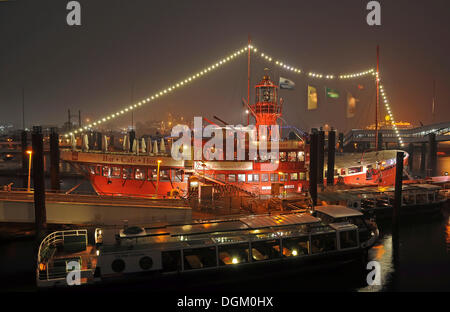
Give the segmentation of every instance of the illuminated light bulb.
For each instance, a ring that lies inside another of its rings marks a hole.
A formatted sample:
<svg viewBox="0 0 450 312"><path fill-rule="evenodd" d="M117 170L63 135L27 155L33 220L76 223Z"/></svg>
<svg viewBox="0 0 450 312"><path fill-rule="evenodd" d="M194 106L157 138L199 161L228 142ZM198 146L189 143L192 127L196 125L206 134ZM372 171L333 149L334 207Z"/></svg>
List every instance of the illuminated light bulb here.
<svg viewBox="0 0 450 312"><path fill-rule="evenodd" d="M98 124L96 123L95 121L93 124L94 126Z"/></svg>
<svg viewBox="0 0 450 312"><path fill-rule="evenodd" d="M272 58L269 58L269 61L272 61Z"/></svg>
<svg viewBox="0 0 450 312"><path fill-rule="evenodd" d="M297 250L294 249L292 252L293 257L294 256L297 256L298 252L297 254Z"/></svg>
<svg viewBox="0 0 450 312"><path fill-rule="evenodd" d="M238 259L235 257L232 258L232 263L235 264L239 263L238 262Z"/></svg>

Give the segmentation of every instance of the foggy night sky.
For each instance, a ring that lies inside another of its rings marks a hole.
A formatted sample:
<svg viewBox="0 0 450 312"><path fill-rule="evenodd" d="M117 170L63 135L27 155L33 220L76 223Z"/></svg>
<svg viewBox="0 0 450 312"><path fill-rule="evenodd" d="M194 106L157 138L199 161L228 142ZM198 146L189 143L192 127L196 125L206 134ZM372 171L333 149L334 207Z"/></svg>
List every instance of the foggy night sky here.
<svg viewBox="0 0 450 312"><path fill-rule="evenodd" d="M81 109L83 118L94 120L118 111L134 99L134 103L195 73L247 44L247 35L251 35L253 43L259 50L303 70L335 75L362 71L376 67L376 44L380 45L381 76L396 120L410 121L416 125L431 123L432 79L436 80L436 122L450 120L450 13L448 0L401 0L381 1L381 26L368 26L366 20L368 0L263 1L169 0L160 1L136 0L80 0L82 26L67 26L66 21L68 0L17 0L0 3L0 123L12 122L17 128L22 128L22 86L25 90L26 127L39 124L61 126L67 119L67 108L76 113ZM290 124L306 130L327 123L343 131L364 126L374 119L374 91L372 79L350 80L326 84L308 78L305 74L299 75L277 70L273 65L271 76L277 79L281 75L296 82L296 91L280 91L284 100L284 119ZM244 119L241 98L247 96L247 61L244 55L156 102L148 103L134 113L135 122L163 118L170 112L190 118L201 115L210 119L215 115L233 124L243 123ZM365 85L365 92L358 103L356 119L345 119L346 91L352 91L358 83ZM308 82L319 87L319 110L311 112L306 111L306 89ZM252 60L252 85L259 81L265 67L271 66L255 56ZM341 94L340 100L324 102L323 91L324 85L339 90ZM127 115L116 120L113 125L127 126L132 118Z"/></svg>

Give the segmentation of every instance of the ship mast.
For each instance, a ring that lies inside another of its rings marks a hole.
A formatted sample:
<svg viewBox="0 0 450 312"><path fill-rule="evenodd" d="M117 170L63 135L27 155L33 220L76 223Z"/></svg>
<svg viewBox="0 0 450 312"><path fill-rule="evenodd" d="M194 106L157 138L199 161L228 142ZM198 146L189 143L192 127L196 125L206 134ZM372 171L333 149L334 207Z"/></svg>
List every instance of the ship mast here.
<svg viewBox="0 0 450 312"><path fill-rule="evenodd" d="M376 100L375 119L375 150L378 151L378 117L379 97L379 52L379 46L378 44L376 49L377 53L377 66L376 85Z"/></svg>
<svg viewBox="0 0 450 312"><path fill-rule="evenodd" d="M248 37L248 84L247 101L247 105L250 105L250 60L251 52L250 48L251 42L251 38L249 34ZM250 114L247 114L247 125L249 125L249 120Z"/></svg>

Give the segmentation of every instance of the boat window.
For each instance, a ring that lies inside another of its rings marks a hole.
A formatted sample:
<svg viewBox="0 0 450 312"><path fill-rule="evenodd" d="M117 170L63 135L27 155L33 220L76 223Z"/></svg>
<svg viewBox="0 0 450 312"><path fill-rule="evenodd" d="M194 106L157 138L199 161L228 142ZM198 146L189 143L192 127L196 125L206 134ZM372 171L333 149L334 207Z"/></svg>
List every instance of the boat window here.
<svg viewBox="0 0 450 312"><path fill-rule="evenodd" d="M271 182L277 182L278 180L278 173L272 173L270 174L271 178Z"/></svg>
<svg viewBox="0 0 450 312"><path fill-rule="evenodd" d="M148 180L157 181L157 170L156 168L150 169L152 168L148 169L148 173L147 178Z"/></svg>
<svg viewBox="0 0 450 312"><path fill-rule="evenodd" d="M299 174L300 180L306 180L306 173L304 172L300 172Z"/></svg>
<svg viewBox="0 0 450 312"><path fill-rule="evenodd" d="M336 250L336 233L331 233L327 234L323 234L313 235L311 237L311 250L313 254L314 254L331 251Z"/></svg>
<svg viewBox="0 0 450 312"><path fill-rule="evenodd" d="M119 167L111 167L111 178L120 178L121 170L121 168Z"/></svg>
<svg viewBox="0 0 450 312"><path fill-rule="evenodd" d="M144 180L145 178L145 169L141 168L136 168L135 171L135 179L140 180Z"/></svg>
<svg viewBox="0 0 450 312"><path fill-rule="evenodd" d="M125 167L123 168L122 177L124 179L130 179L132 178L132 174L133 170L131 167Z"/></svg>
<svg viewBox="0 0 450 312"><path fill-rule="evenodd" d="M247 182L253 182L253 178L252 180L253 176L252 174L248 174L247 177Z"/></svg>
<svg viewBox="0 0 450 312"><path fill-rule="evenodd" d="M303 151L299 151L297 154L297 157L298 161L302 161L301 162L305 160L304 153Z"/></svg>
<svg viewBox="0 0 450 312"><path fill-rule="evenodd" d="M169 170L160 170L160 181L167 181L171 180L169 178Z"/></svg>
<svg viewBox="0 0 450 312"><path fill-rule="evenodd" d="M259 182L259 174L253 174L253 181L255 182Z"/></svg>
<svg viewBox="0 0 450 312"><path fill-rule="evenodd" d="M181 182L182 180L183 171L181 170L177 170L173 169L171 170L172 180L174 182Z"/></svg>
<svg viewBox="0 0 450 312"><path fill-rule="evenodd" d="M288 160L289 162L293 162L297 161L297 153L294 151L290 152L288 154Z"/></svg>
<svg viewBox="0 0 450 312"><path fill-rule="evenodd" d="M285 162L287 160L286 153L287 152L280 152L279 155L279 159L281 162Z"/></svg>
<svg viewBox="0 0 450 312"><path fill-rule="evenodd" d="M216 178L221 181L225 181L225 174L218 174L217 173Z"/></svg>
<svg viewBox="0 0 450 312"><path fill-rule="evenodd" d="M273 259L280 258L280 244L279 240L270 240L268 241L262 241L252 242L252 261L260 261Z"/></svg>
<svg viewBox="0 0 450 312"><path fill-rule="evenodd" d="M348 169L348 173L350 174L357 173L362 171L362 166L358 166L360 167L353 167Z"/></svg>
<svg viewBox="0 0 450 312"><path fill-rule="evenodd" d="M293 181L297 181L298 179L298 173L290 173L290 180Z"/></svg>
<svg viewBox="0 0 450 312"><path fill-rule="evenodd" d="M213 267L217 265L216 254L216 247L207 247L205 248L187 249L183 250L184 260L184 270L199 269L210 267Z"/></svg>
<svg viewBox="0 0 450 312"><path fill-rule="evenodd" d="M229 174L228 177L228 182L236 182L236 175L234 174Z"/></svg>
<svg viewBox="0 0 450 312"><path fill-rule="evenodd" d="M103 166L103 173L102 175L106 177L109 177L110 175L110 167L108 166Z"/></svg>
<svg viewBox="0 0 450 312"><path fill-rule="evenodd" d="M261 174L261 182L268 182L268 174L264 173L265 174Z"/></svg>
<svg viewBox="0 0 450 312"><path fill-rule="evenodd" d="M228 265L243 263L248 263L249 255L249 243L238 243L240 244L224 245L218 246L219 250L219 265L223 266Z"/></svg>
<svg viewBox="0 0 450 312"><path fill-rule="evenodd" d="M307 236L302 236L304 237L299 237L287 238L283 239L282 243L283 249L283 256L288 257L297 256L308 255L310 247L309 242L309 237Z"/></svg>
<svg viewBox="0 0 450 312"><path fill-rule="evenodd" d="M348 231L343 231L339 233L340 241L340 247L341 249L352 248L357 247L357 234L356 230L352 230Z"/></svg>
<svg viewBox="0 0 450 312"><path fill-rule="evenodd" d="M163 272L166 272L181 271L181 253L178 249L174 251L163 251L162 254L162 266Z"/></svg>
<svg viewBox="0 0 450 312"><path fill-rule="evenodd" d="M341 169L341 175L346 175L346 170L345 169Z"/></svg>
<svg viewBox="0 0 450 312"><path fill-rule="evenodd" d="M280 179L280 181L287 181L288 179L288 173L281 173L280 175L279 173Z"/></svg>
<svg viewBox="0 0 450 312"><path fill-rule="evenodd" d="M245 174L238 174L238 182L245 182Z"/></svg>

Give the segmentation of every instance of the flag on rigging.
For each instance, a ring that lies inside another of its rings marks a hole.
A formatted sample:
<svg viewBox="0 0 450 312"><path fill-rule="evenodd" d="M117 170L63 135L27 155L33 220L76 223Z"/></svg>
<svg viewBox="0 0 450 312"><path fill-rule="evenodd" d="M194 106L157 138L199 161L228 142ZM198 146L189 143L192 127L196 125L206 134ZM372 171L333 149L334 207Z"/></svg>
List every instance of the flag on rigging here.
<svg viewBox="0 0 450 312"><path fill-rule="evenodd" d="M313 86L308 85L308 110L312 110L317 109L318 103L317 104L318 100L317 89Z"/></svg>
<svg viewBox="0 0 450 312"><path fill-rule="evenodd" d="M327 87L325 87L326 91L326 96L330 98L339 98L340 95L338 91Z"/></svg>
<svg viewBox="0 0 450 312"><path fill-rule="evenodd" d="M356 102L359 100L352 96L353 95L349 92L347 92L347 118L351 118L355 116L356 108Z"/></svg>
<svg viewBox="0 0 450 312"><path fill-rule="evenodd" d="M293 90L295 86L295 83L293 81L283 77L280 77L279 80L279 85L280 89L286 89Z"/></svg>

